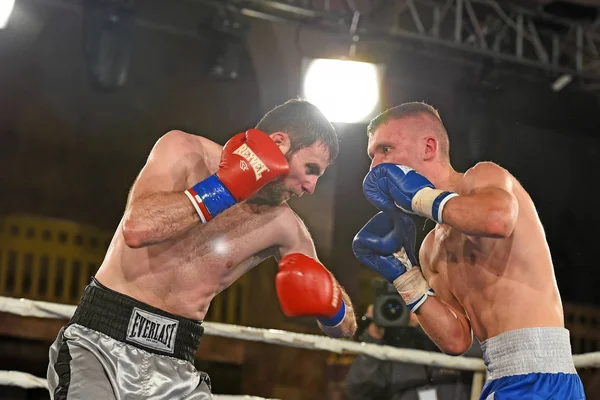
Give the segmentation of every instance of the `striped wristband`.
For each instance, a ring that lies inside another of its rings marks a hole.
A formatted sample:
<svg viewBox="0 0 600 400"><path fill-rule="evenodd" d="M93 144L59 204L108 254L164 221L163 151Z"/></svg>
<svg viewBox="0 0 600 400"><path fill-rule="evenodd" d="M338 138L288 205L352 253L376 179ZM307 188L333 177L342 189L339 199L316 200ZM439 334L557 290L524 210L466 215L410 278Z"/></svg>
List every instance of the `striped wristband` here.
<svg viewBox="0 0 600 400"><path fill-rule="evenodd" d="M429 188L420 189L413 197L411 205L414 212L420 215L424 216L433 220L440 224L443 224L442 216L444 207L448 200L454 197L458 196L458 194L449 191L445 191Z"/></svg>
<svg viewBox="0 0 600 400"><path fill-rule="evenodd" d="M335 327L339 325L343 320L345 316L346 311L346 307L344 302L342 299L340 308L335 315L330 318L319 318L317 319L322 325L330 327Z"/></svg>
<svg viewBox="0 0 600 400"><path fill-rule="evenodd" d="M203 224L211 220L219 214L237 203L235 199L228 189L223 184L215 174L214 174L185 191L186 196L188 197L201 219Z"/></svg>

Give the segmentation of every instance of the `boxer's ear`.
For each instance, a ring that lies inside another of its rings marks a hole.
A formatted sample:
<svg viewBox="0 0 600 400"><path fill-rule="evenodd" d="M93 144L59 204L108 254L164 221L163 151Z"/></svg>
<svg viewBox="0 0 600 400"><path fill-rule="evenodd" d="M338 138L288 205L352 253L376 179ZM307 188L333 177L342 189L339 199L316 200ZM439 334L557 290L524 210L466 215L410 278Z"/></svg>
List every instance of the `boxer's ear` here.
<svg viewBox="0 0 600 400"><path fill-rule="evenodd" d="M426 162L432 159L436 156L438 148L438 139L433 136L426 136L424 139L423 158Z"/></svg>
<svg viewBox="0 0 600 400"><path fill-rule="evenodd" d="M289 137L286 133L280 132L276 132L270 135L270 136L275 143L277 144L281 151L285 154L290 150L291 146L291 142Z"/></svg>

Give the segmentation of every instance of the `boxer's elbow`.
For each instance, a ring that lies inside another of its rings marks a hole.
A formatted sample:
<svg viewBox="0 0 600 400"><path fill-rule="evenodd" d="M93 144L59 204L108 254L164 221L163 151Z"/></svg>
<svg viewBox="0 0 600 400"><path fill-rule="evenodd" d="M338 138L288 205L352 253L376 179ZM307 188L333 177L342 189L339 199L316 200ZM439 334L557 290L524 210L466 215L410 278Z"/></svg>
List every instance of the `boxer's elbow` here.
<svg viewBox="0 0 600 400"><path fill-rule="evenodd" d="M447 355L454 356L460 356L468 351L470 347L466 347L454 345L445 348L441 348L442 352Z"/></svg>
<svg viewBox="0 0 600 400"><path fill-rule="evenodd" d="M490 202L487 214L485 230L488 236L498 238L507 238L511 236L515 228L518 215L518 203L515 197L509 194L505 197L494 202Z"/></svg>
<svg viewBox="0 0 600 400"><path fill-rule="evenodd" d="M455 324L445 330L445 334L440 342L441 343L436 343L443 353L454 356L458 356L467 352L471 347L473 340L473 336L471 328L467 321L462 319L457 319Z"/></svg>
<svg viewBox="0 0 600 400"><path fill-rule="evenodd" d="M145 236L144 230L139 222L134 219L130 217L126 217L123 223L122 232L125 244L131 248L140 248L146 245L145 239L146 235Z"/></svg>
<svg viewBox="0 0 600 400"><path fill-rule="evenodd" d="M503 216L490 216L485 228L486 236L493 238L507 238L511 235L515 225L510 223L512 222Z"/></svg>
<svg viewBox="0 0 600 400"><path fill-rule="evenodd" d="M472 336L468 336L470 337L456 340L453 340L449 342L444 344L443 346L439 346L442 352L448 355L455 356L459 356L467 352L470 348L472 344Z"/></svg>

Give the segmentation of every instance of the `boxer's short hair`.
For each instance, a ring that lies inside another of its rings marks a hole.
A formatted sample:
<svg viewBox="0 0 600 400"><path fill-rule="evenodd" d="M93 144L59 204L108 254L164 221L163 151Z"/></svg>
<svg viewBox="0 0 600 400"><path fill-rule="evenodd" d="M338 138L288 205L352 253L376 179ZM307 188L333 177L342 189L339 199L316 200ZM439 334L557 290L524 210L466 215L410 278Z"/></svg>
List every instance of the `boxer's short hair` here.
<svg viewBox="0 0 600 400"><path fill-rule="evenodd" d="M369 124L367 128L367 136L373 135L378 128L390 121L397 120L409 116L425 115L431 118L429 119L435 123L432 126L438 140L440 152L449 160L449 141L448 134L437 110L433 107L423 102L407 102L389 109L376 116Z"/></svg>
<svg viewBox="0 0 600 400"><path fill-rule="evenodd" d="M278 132L286 133L290 138L291 144L290 155L303 148L308 147L320 141L326 146L329 152L329 163L332 163L337 157L339 150L339 144L337 134L334 127L320 110L314 105L307 101L299 99L292 99L276 107L270 111L261 119L256 128L268 134L272 134Z"/></svg>

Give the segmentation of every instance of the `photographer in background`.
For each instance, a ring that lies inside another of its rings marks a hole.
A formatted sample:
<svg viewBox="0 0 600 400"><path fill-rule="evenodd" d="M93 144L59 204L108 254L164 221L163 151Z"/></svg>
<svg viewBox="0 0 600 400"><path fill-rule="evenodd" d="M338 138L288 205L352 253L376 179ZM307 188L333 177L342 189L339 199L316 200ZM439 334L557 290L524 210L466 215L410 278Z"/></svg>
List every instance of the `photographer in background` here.
<svg viewBox="0 0 600 400"><path fill-rule="evenodd" d="M454 370L393 361L384 361L360 354L353 360L345 381L347 400L469 400L470 396L473 372ZM439 350L421 328L415 315L410 312L393 286L384 281L377 279L373 281L375 296L373 304L369 305L365 314L360 320L358 336L362 342L388 345L396 347L439 352ZM464 356L481 357L481 350L475 340L475 344Z"/></svg>

